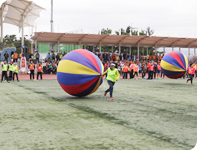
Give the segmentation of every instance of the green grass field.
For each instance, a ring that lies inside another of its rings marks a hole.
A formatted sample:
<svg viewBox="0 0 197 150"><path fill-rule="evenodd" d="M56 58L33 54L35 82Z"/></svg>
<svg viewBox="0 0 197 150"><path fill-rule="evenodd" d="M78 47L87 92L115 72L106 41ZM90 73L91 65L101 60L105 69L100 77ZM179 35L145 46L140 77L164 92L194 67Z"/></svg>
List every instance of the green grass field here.
<svg viewBox="0 0 197 150"><path fill-rule="evenodd" d="M190 150L195 146L197 139L197 80L194 80L194 85L186 84L186 80L171 80L169 79L149 81L140 79L141 80L120 80L116 83L114 91L114 101L110 101L109 96L103 97L105 87L107 87L106 79L101 87L95 93L88 97L82 98L77 98L70 96L64 92L55 80L47 81L25 81L10 83L0 83L0 150L7 150L28 149L57 150L104 150L119 150L123 149L130 150Z"/></svg>

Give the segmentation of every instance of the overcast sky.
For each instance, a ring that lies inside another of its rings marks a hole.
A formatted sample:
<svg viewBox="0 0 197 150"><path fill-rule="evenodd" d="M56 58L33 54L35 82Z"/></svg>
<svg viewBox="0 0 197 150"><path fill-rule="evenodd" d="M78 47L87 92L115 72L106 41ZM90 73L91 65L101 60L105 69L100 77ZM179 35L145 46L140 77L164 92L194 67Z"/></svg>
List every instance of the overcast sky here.
<svg viewBox="0 0 197 150"><path fill-rule="evenodd" d="M146 29L149 25L155 32L154 36L163 36L180 37L197 38L197 0L71 0L54 0L54 32L70 32L78 30L83 29L83 33L92 33L97 34L103 28L108 28L112 29L113 33L121 28L125 28L130 25L139 29ZM45 8L46 10L41 12L40 17L36 20L37 32L42 31L50 32L50 26L51 0L34 0L35 3ZM16 34L20 37L19 29L12 25L4 24L4 35L9 34ZM25 34L30 35L30 28L25 28ZM0 4L1 3L6 0L0 0Z"/></svg>

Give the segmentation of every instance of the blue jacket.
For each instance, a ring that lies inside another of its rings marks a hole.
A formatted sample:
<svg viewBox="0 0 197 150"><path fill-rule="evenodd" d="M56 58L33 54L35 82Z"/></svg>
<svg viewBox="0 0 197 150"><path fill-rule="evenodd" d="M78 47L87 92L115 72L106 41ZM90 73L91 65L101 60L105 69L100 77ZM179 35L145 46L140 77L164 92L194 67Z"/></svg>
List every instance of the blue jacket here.
<svg viewBox="0 0 197 150"><path fill-rule="evenodd" d="M48 57L46 58L51 60L51 58L52 60L51 55L48 54L47 56Z"/></svg>
<svg viewBox="0 0 197 150"><path fill-rule="evenodd" d="M142 70L141 65L138 65L139 69L140 72Z"/></svg>

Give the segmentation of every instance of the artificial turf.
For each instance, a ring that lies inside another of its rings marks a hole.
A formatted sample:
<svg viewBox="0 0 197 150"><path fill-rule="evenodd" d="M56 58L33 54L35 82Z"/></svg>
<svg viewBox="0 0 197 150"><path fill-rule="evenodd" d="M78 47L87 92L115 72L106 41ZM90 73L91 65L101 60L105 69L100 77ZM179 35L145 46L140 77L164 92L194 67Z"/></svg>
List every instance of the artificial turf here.
<svg viewBox="0 0 197 150"><path fill-rule="evenodd" d="M115 84L114 95L114 101L110 101L109 95L103 97L104 91L108 86L106 80L96 92L88 97L80 98L73 97L65 93L58 84L56 80L34 81L25 81L6 83L7 82L0 83L0 149L10 150L21 149L48 149L52 150L71 149L75 150L98 149L107 149L112 150L117 149L140 150L190 150L195 146L197 138L197 79L194 80L194 86L181 79L176 80L164 79L152 80L152 81L140 79L138 80L120 80Z"/></svg>

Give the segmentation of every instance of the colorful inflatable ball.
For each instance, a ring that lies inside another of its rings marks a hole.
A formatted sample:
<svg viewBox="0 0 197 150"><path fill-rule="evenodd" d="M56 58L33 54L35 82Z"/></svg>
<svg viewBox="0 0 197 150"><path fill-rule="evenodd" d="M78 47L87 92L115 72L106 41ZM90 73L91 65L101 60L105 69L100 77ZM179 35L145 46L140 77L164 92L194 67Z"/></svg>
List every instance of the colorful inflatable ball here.
<svg viewBox="0 0 197 150"><path fill-rule="evenodd" d="M96 55L91 52L87 50L81 49L77 49L79 50L74 50L65 55L59 63L57 70L57 79L60 85L64 91L71 95L81 97L89 95L95 92L103 82L102 76L104 69L104 68L100 60Z"/></svg>
<svg viewBox="0 0 197 150"><path fill-rule="evenodd" d="M186 73L188 69L189 65L187 57L183 54L184 53L178 52L173 51L168 53L162 58L161 63L161 69L164 74L169 78L173 79L177 79L183 77Z"/></svg>

